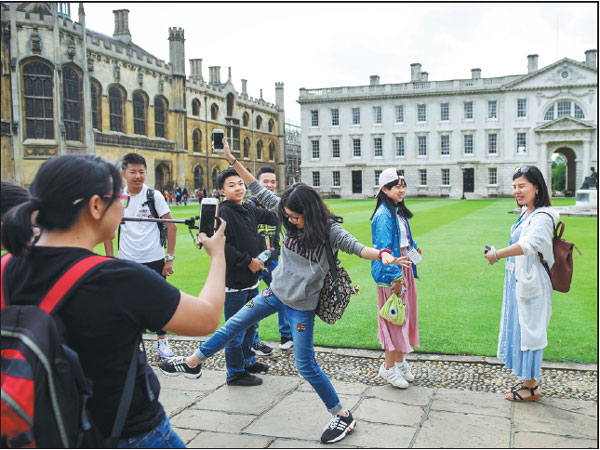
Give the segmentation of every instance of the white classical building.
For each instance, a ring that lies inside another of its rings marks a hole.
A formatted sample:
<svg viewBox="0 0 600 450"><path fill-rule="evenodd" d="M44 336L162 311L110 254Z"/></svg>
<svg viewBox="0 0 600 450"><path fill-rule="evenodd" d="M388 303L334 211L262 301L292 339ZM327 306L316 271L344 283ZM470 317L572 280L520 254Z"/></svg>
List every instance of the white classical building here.
<svg viewBox="0 0 600 450"><path fill-rule="evenodd" d="M531 163L541 168L550 187L552 154L558 151L568 158L567 189L574 193L598 162L598 90L597 50L587 50L583 63L566 57L538 70L538 55L528 55L526 74L489 78L481 78L481 69L471 69L471 78L431 82L419 63L411 64L411 82L395 84L380 84L378 75L371 76L369 85L300 90L301 119L302 181L317 188L325 195L339 195L344 198L362 198L376 194L379 173L386 168L395 167L403 171L408 185L408 196L439 196L475 198L512 195L512 175L516 167Z"/></svg>

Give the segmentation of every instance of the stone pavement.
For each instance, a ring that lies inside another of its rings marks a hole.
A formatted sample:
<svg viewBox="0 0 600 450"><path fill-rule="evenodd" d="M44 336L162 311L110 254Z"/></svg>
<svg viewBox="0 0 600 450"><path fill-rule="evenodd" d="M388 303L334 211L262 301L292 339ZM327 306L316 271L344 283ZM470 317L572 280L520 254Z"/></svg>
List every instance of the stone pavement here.
<svg viewBox="0 0 600 450"><path fill-rule="evenodd" d="M414 386L402 391L389 385L374 386L356 382L346 382L333 379L333 384L345 408L349 408L357 421L356 429L334 447L357 448L387 447L434 448L446 447L461 448L598 448L598 402L594 401L542 397L542 401L517 404L507 401L498 393ZM174 427L189 447L202 448L303 448L328 447L319 443L320 435L330 416L311 386L298 376L262 375L263 384L256 387L226 386L224 371L204 369L202 378L192 380L182 376L167 377L157 371L162 388L160 399Z"/></svg>

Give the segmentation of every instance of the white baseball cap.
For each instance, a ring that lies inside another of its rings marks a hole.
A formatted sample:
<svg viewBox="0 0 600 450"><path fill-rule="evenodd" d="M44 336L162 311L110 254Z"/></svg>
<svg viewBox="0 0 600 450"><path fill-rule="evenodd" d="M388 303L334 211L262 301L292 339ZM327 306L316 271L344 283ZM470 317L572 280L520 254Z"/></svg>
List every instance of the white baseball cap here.
<svg viewBox="0 0 600 450"><path fill-rule="evenodd" d="M391 182L396 181L404 180L404 176L398 174L398 170L394 168L388 168L383 171L379 176L379 189L377 195L384 186Z"/></svg>

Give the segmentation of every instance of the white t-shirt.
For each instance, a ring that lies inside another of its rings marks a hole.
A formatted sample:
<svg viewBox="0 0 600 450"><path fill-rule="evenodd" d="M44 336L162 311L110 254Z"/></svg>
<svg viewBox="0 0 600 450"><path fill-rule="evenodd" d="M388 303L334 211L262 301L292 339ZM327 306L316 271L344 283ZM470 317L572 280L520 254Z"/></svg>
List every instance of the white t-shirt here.
<svg viewBox="0 0 600 450"><path fill-rule="evenodd" d="M120 259L130 260L140 263L146 263L162 259L165 257L164 250L160 243L160 236L157 224L153 222L126 222L121 225L120 241L118 255ZM128 205L124 212L124 217L152 218L153 217L147 204L147 192L148 188L145 184L139 194L131 197ZM159 218L170 212L170 210L163 196L160 192L155 190L154 195L154 202ZM125 187L122 193L127 194L127 188Z"/></svg>
<svg viewBox="0 0 600 450"><path fill-rule="evenodd" d="M408 229L406 225L405 220L399 216L398 215L398 220L400 235L400 248L404 248L409 246L408 235Z"/></svg>

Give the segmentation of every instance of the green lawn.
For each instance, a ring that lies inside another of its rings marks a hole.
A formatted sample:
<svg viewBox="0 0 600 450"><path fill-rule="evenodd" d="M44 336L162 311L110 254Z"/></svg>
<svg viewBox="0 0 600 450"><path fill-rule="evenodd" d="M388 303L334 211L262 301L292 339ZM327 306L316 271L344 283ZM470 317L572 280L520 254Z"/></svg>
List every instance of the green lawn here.
<svg viewBox="0 0 600 450"><path fill-rule="evenodd" d="M518 217L507 212L516 206L513 199L467 200L433 199L407 199L407 205L415 215L411 222L414 237L423 251L423 260L418 267L421 280L417 281L421 346L417 351L495 356L502 298L503 264L491 266L480 279L474 278L486 265L482 248L487 244L503 247L508 243L510 227ZM544 353L545 360L559 360L564 357L597 364L598 285L597 268L597 218L565 217L567 239L576 243L583 255L575 254L574 277L570 293L554 293L553 313L548 332L549 344ZM343 318L334 325L328 325L317 319L314 344L378 349L375 286L370 273L370 262L342 253L341 260L355 283L360 285L361 295L353 298ZM208 258L205 252L194 249L186 226L179 226L174 275L168 280L186 292L198 294L207 273ZM375 205L374 200L336 200L327 200L333 212L345 218L343 226L363 243L371 245L369 218ZM275 314L261 322L260 334L263 339L278 341L277 318ZM172 207L175 218L183 218L196 214L198 206ZM554 199L555 206L573 204L575 199Z"/></svg>

